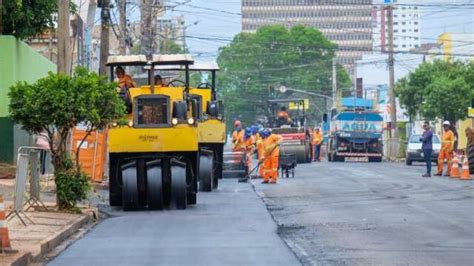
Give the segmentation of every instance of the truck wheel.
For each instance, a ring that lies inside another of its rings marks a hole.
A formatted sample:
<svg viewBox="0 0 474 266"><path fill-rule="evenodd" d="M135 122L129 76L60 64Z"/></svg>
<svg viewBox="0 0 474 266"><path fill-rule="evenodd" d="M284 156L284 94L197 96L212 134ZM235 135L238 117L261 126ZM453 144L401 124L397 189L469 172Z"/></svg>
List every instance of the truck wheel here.
<svg viewBox="0 0 474 266"><path fill-rule="evenodd" d="M474 174L474 145L472 144L468 146L467 151L468 160L470 172L472 174Z"/></svg>
<svg viewBox="0 0 474 266"><path fill-rule="evenodd" d="M369 157L369 162L382 162L382 157L371 157L373 158Z"/></svg>
<svg viewBox="0 0 474 266"><path fill-rule="evenodd" d="M412 165L412 161L410 159L406 158L406 165L411 166Z"/></svg>

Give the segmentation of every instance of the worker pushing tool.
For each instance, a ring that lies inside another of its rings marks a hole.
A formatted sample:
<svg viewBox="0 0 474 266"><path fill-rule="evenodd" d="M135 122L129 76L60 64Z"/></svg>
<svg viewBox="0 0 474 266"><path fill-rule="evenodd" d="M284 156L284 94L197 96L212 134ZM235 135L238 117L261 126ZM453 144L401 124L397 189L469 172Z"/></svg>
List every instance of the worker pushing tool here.
<svg viewBox="0 0 474 266"><path fill-rule="evenodd" d="M244 132L243 140L243 144L245 148L246 156L246 161L247 169L252 169L253 156L255 147L255 137L253 136L253 132L251 127L247 127Z"/></svg>
<svg viewBox="0 0 474 266"><path fill-rule="evenodd" d="M243 143L244 141L244 130L242 129L242 125L240 121L238 120L237 119L234 123L234 130L232 134L232 151L245 151L245 147Z"/></svg>
<svg viewBox="0 0 474 266"><path fill-rule="evenodd" d="M258 128L258 130L256 134L256 143L258 158L259 163L264 158L263 149L263 140L262 133L264 130L263 126L262 128ZM264 170L263 166L259 165L258 170L258 176L259 178L263 178L264 174Z"/></svg>
<svg viewBox="0 0 474 266"><path fill-rule="evenodd" d="M442 142L441 149L438 156L438 167L436 176L441 176L443 173L443 167L444 161L446 158L448 162L447 171L444 176L450 176L452 164L451 162L453 154L454 143L455 139L454 133L450 130L450 126L451 126L449 121L444 121L443 124L444 132L442 136Z"/></svg>
<svg viewBox="0 0 474 266"><path fill-rule="evenodd" d="M262 183L277 183L278 173L279 149L279 145L282 141L282 137L276 134L272 134L269 129L265 129L262 133L263 142L262 142L264 162L263 163L264 170L263 171L264 177L263 175L264 180Z"/></svg>

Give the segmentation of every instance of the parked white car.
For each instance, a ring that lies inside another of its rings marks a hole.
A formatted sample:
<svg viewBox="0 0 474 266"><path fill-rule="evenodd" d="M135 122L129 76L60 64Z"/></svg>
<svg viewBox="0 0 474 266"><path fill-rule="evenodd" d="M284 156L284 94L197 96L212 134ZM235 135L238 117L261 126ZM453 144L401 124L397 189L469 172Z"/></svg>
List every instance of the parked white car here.
<svg viewBox="0 0 474 266"><path fill-rule="evenodd" d="M419 134L415 134L410 137L410 138L407 144L406 159L406 164L408 165L412 165L412 162L425 162L422 149L422 143L419 139L423 136ZM433 134L433 152L431 156L431 161L437 163L437 160L439 152L441 148L440 138L437 134Z"/></svg>

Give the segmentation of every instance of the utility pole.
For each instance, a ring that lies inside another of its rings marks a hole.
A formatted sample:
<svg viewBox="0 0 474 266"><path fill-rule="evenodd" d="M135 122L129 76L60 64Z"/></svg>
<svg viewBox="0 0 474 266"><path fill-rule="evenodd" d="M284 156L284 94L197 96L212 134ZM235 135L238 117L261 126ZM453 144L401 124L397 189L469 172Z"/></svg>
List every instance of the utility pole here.
<svg viewBox="0 0 474 266"><path fill-rule="evenodd" d="M152 19L153 19L152 13L153 5L154 0L141 0L140 3L140 49L140 53L150 57L153 52L153 43L154 39L153 36L156 29L151 28L153 27Z"/></svg>
<svg viewBox="0 0 474 266"><path fill-rule="evenodd" d="M397 124L397 114L396 101L394 89L395 84L394 69L394 51L393 28L393 7L390 3L387 8L387 14L389 45L388 66L389 64L389 103L391 108L390 117L391 124L390 131L390 150L389 155L393 158L397 156L398 151L398 147L397 143L398 139Z"/></svg>
<svg viewBox="0 0 474 266"><path fill-rule="evenodd" d="M337 92L337 80L336 63L336 58L333 58L332 61L332 108L336 108Z"/></svg>
<svg viewBox="0 0 474 266"><path fill-rule="evenodd" d="M58 0L58 32L57 39L58 37L57 69L57 73L64 73L70 76L70 57L69 59L70 51L70 47L69 24L69 14L70 0Z"/></svg>
<svg viewBox="0 0 474 266"><path fill-rule="evenodd" d="M107 76L107 72L105 64L106 64L108 56L109 56L109 37L110 29L109 31L110 25L110 1L108 0L102 0L101 13L101 34L100 53L100 57L99 74L103 76Z"/></svg>
<svg viewBox="0 0 474 266"><path fill-rule="evenodd" d="M120 37L119 42L119 51L120 55L125 55L126 53L126 45L127 47L126 38L127 40L126 31L127 33L126 26L126 0L118 0L119 18Z"/></svg>

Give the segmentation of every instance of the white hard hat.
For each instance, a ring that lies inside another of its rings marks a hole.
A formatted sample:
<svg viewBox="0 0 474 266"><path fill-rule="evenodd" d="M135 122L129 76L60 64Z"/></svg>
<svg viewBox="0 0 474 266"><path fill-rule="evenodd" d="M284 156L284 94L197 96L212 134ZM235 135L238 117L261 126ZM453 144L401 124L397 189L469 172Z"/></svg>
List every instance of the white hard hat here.
<svg viewBox="0 0 474 266"><path fill-rule="evenodd" d="M443 126L447 125L445 126L450 126L450 122L448 121L444 121L443 124Z"/></svg>

